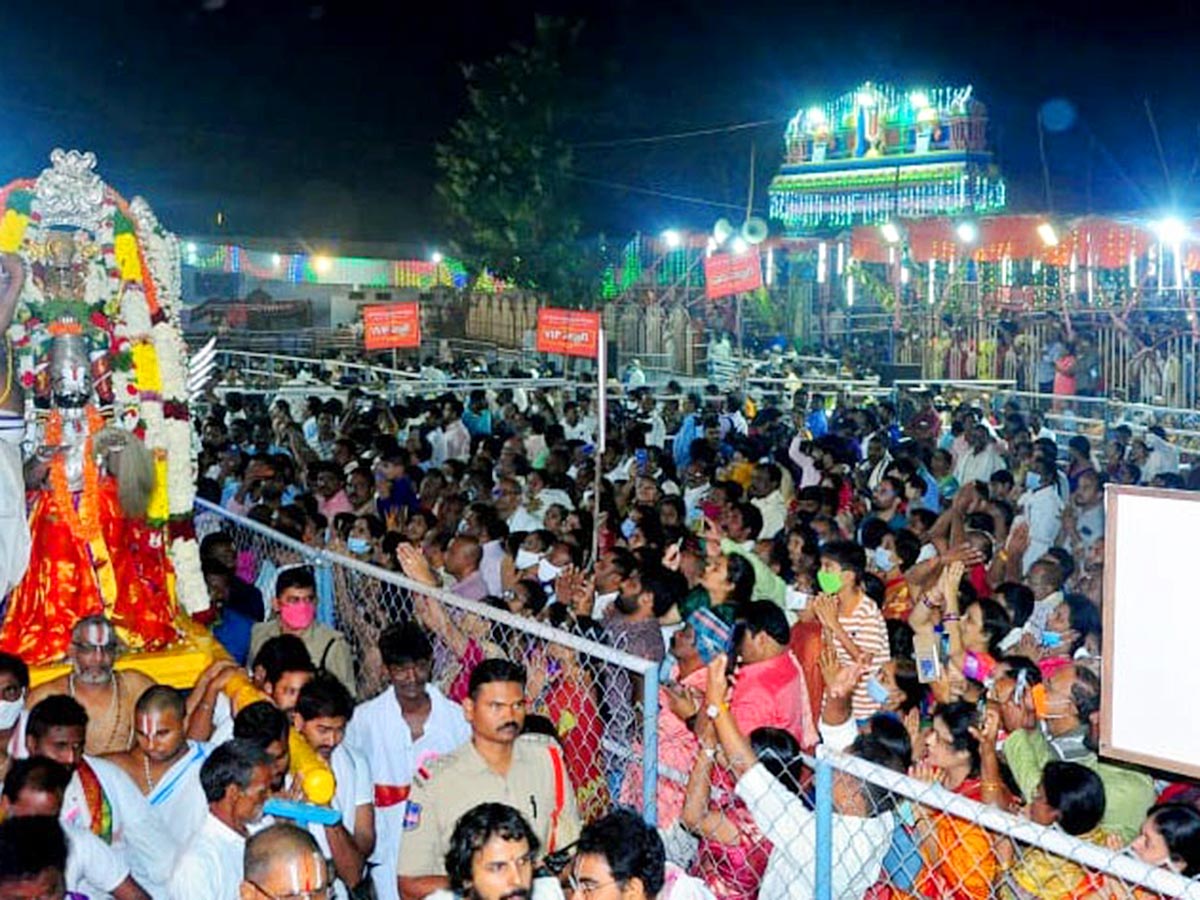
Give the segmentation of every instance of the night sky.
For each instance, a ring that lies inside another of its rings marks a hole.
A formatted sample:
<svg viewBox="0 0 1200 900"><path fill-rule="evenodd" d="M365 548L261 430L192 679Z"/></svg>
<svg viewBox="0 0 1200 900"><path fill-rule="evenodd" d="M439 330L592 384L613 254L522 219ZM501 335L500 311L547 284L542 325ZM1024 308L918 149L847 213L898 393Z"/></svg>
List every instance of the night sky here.
<svg viewBox="0 0 1200 900"><path fill-rule="evenodd" d="M433 213L433 146L462 108L460 62L480 60L529 35L535 11L583 18L586 29L575 62L586 90L568 125L577 156L585 229L616 235L677 225L704 228L746 200L751 145L757 148L756 206L765 209L767 182L780 161L784 121L801 108L831 98L868 79L910 87L970 83L991 111L991 142L1009 182L1013 209L1045 209L1035 121L1041 103L1064 97L1079 111L1073 128L1046 137L1055 207L1059 212L1192 210L1200 204L1200 56L1200 3L1124 4L1110 12L1097 3L888 4L648 3L461 3L253 2L249 0L135 0L119 4L63 3L11 4L2 23L0 177L36 175L54 145L90 148L100 156L102 174L123 193L146 195L169 227L187 234L214 234L217 210L225 213L223 234L392 241L414 254L426 253L442 237ZM768 125L688 140L596 147L591 144L762 120ZM1157 121L1175 200L1171 196L1146 113L1147 98ZM706 202L690 202L621 189L620 184Z"/></svg>

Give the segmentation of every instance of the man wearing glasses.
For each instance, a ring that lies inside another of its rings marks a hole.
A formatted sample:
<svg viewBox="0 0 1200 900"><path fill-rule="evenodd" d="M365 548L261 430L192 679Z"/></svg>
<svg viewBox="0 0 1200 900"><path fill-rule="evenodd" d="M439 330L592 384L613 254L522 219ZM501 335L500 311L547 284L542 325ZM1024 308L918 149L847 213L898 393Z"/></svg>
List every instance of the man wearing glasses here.
<svg viewBox="0 0 1200 900"><path fill-rule="evenodd" d="M311 834L290 824L275 824L257 833L246 842L244 854L244 877L239 889L240 900L329 900L333 895L327 864Z"/></svg>
<svg viewBox="0 0 1200 900"><path fill-rule="evenodd" d="M31 691L26 706L31 709L41 700L51 695L68 695L80 703L88 714L86 754L96 756L128 751L134 742L134 708L141 694L156 683L149 676L132 669L114 670L119 648L115 630L106 618L96 615L83 618L73 627L69 655L72 671L48 682Z"/></svg>

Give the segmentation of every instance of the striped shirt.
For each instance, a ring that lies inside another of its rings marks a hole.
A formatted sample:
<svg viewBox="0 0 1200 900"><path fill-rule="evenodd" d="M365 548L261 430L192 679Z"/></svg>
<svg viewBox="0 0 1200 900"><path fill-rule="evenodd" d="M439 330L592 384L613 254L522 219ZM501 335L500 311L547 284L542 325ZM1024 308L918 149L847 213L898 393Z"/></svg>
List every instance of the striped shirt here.
<svg viewBox="0 0 1200 900"><path fill-rule="evenodd" d="M870 655L871 660L868 668L856 685L852 698L852 715L855 720L864 720L879 711L880 704L870 698L866 686L869 679L877 674L882 665L891 660L888 636L885 620L875 602L863 594L851 613L839 613L839 622L852 642L861 650ZM839 664L846 665L852 662L851 656L839 641L835 643Z"/></svg>

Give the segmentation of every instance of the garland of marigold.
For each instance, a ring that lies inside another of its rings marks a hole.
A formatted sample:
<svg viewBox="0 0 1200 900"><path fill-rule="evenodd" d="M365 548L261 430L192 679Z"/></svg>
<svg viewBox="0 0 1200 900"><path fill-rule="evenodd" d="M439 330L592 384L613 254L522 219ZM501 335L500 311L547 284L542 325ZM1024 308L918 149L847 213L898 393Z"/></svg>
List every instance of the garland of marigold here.
<svg viewBox="0 0 1200 900"><path fill-rule="evenodd" d="M85 442L83 465L83 489L78 509L74 505L66 470L66 461L61 453L56 453L50 463L49 477L52 501L59 515L64 517L73 536L78 540L89 543L100 537L99 506L99 474L93 453L93 438L104 426L104 419L94 407L90 405L86 407L88 426L88 435ZM50 414L45 431L45 443L51 447L60 447L63 437L63 419L60 411L56 410Z"/></svg>

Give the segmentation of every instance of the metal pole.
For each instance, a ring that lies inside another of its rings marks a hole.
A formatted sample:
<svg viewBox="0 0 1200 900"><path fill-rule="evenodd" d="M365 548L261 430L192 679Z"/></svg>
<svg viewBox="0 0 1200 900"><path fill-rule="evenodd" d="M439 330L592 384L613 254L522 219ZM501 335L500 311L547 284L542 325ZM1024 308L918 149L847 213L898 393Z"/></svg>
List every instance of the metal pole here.
<svg viewBox="0 0 1200 900"><path fill-rule="evenodd" d="M659 672L657 668L651 668L643 677L643 760L643 819L649 826L657 825L657 810L656 801L658 774L658 762L657 729L659 713L658 700Z"/></svg>
<svg viewBox="0 0 1200 900"><path fill-rule="evenodd" d="M832 820L833 814L832 801L833 771L827 759L817 758L815 766L815 797L816 831L815 866L815 900L832 900Z"/></svg>
<svg viewBox="0 0 1200 900"><path fill-rule="evenodd" d="M601 323L597 336L597 439L594 462L593 504L594 508L591 554L591 563L594 568L598 558L601 506L601 487L603 471L603 456L606 448L607 430L607 401L606 392L607 370L606 337L605 329Z"/></svg>

